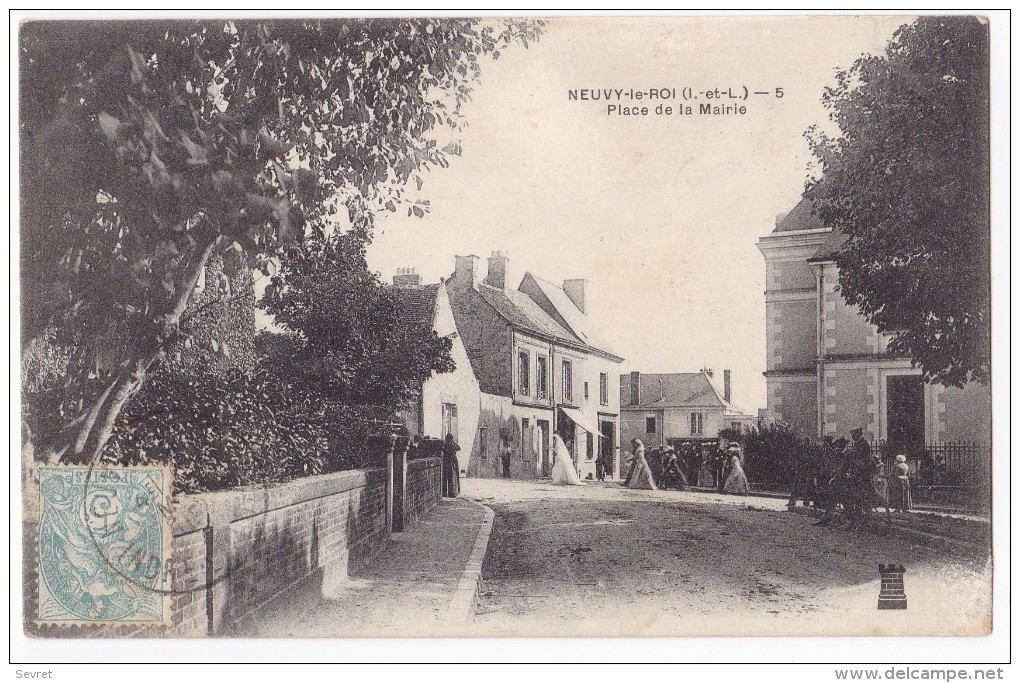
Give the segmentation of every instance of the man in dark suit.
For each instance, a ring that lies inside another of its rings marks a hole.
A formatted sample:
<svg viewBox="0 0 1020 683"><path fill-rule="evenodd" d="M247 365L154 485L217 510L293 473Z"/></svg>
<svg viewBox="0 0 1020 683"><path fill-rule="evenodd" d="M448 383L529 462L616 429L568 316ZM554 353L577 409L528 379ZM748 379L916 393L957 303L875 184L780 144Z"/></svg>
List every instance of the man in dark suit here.
<svg viewBox="0 0 1020 683"><path fill-rule="evenodd" d="M502 469L502 474L503 478L511 478L511 465L512 449L509 440L505 435L501 439L501 448L500 453Z"/></svg>
<svg viewBox="0 0 1020 683"><path fill-rule="evenodd" d="M713 455L712 462L713 483L718 492L722 493L727 473L726 470L729 457L724 449L719 446Z"/></svg>

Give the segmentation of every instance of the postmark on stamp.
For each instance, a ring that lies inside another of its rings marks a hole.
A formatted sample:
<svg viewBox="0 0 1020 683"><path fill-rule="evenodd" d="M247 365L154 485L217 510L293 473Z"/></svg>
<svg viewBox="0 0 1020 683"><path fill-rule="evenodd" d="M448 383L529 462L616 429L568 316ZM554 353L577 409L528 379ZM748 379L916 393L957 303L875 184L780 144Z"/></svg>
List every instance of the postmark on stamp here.
<svg viewBox="0 0 1020 683"><path fill-rule="evenodd" d="M172 477L167 467L122 467L118 466L64 467L39 468L40 513L38 547L38 567L39 595L37 621L40 625L162 625L170 623L170 563L171 533L169 515Z"/></svg>

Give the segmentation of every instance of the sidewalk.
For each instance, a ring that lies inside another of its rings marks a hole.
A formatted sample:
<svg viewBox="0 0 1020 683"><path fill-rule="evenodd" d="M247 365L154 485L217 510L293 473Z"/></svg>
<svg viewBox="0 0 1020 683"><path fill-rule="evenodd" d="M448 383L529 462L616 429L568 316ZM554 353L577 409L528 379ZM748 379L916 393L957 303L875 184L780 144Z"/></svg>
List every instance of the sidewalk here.
<svg viewBox="0 0 1020 683"><path fill-rule="evenodd" d="M990 519L990 512L962 508L954 506L915 502L912 511L916 514L945 516L958 519L988 523ZM757 489L751 484L751 496L788 500L790 492L783 492L764 489ZM689 490L713 493L714 489L702 487L689 487Z"/></svg>
<svg viewBox="0 0 1020 683"><path fill-rule="evenodd" d="M485 549L492 523L491 513L482 505L463 498L441 500L440 506L403 533L393 534L386 546L362 570L323 596L275 605L232 634L243 637L424 637L462 633L473 612Z"/></svg>

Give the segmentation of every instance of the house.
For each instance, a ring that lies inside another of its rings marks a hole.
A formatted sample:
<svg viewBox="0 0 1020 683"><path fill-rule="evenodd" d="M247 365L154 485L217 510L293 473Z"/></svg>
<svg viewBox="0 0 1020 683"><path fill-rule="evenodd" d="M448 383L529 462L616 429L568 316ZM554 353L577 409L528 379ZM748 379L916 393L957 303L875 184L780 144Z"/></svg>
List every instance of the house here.
<svg viewBox="0 0 1020 683"><path fill-rule="evenodd" d="M393 279L393 288L397 295L398 310L405 319L431 327L438 335L452 339L451 356L457 368L452 372L432 375L423 385L416 404L403 411L401 416L409 433L441 438L451 433L459 444L471 444L476 441L480 399L480 391L462 340L458 333L447 289L445 283L422 285L420 275L409 269L400 269ZM465 470L465 459L463 454L460 459L461 468Z"/></svg>
<svg viewBox="0 0 1020 683"><path fill-rule="evenodd" d="M501 474L500 453L504 440L511 450L511 475L516 478L547 477L551 470L553 434L562 435L582 478L594 477L596 456L611 464L610 477L619 474L619 408L617 392L610 390L609 379L623 359L611 351L589 315L586 280L568 278L560 286L526 272L516 288L511 284L508 257L496 251L488 259L487 273L481 274L477 255L456 256L455 272L447 283L453 314L481 391L478 437L473 446L467 470L469 476L493 477Z"/></svg>
<svg viewBox="0 0 1020 683"><path fill-rule="evenodd" d="M640 439L647 447L670 445L676 447L685 442L717 443L721 431L729 429L741 431L757 423L756 417L735 407L730 403L731 391L731 374L729 370L723 370L723 388L721 392L714 382L714 371L703 368L700 372L652 374L635 371L620 376L621 438L624 444L630 444L634 438Z"/></svg>
<svg viewBox="0 0 1020 683"><path fill-rule="evenodd" d="M886 442L891 449L913 456L942 448L946 443L990 444L990 394L987 387L972 383L957 389L924 382L920 369L912 367L911 358L888 353L889 335L879 333L855 307L848 305L837 290L838 270L833 257L843 243L844 235L823 225L805 198L788 213L776 219L776 228L757 242L766 266L767 404L773 418L792 424L804 434L819 437L846 437L852 428L861 427L871 442Z"/></svg>

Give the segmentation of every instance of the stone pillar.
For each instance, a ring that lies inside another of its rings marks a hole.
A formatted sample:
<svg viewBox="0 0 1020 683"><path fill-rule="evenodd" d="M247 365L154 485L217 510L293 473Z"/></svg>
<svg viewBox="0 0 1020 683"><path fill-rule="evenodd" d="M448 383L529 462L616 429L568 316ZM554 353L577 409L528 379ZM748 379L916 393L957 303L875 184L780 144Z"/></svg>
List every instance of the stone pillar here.
<svg viewBox="0 0 1020 683"><path fill-rule="evenodd" d="M401 436L397 441L392 462L393 466L391 477L394 484L391 532L402 532L404 528L404 522L406 514L407 485L408 475L408 456L410 445L410 439Z"/></svg>
<svg viewBox="0 0 1020 683"><path fill-rule="evenodd" d="M395 481L394 472L395 450L397 438L397 434L390 434L387 440L386 461L385 465L386 473L385 520L385 528L388 533L393 531Z"/></svg>
<svg viewBox="0 0 1020 683"><path fill-rule="evenodd" d="M878 602L878 609L907 609L907 599L904 588L904 578L905 569L902 565L890 564L880 564L879 569L881 576L881 587Z"/></svg>

